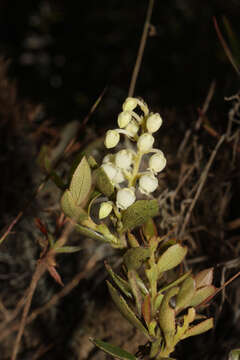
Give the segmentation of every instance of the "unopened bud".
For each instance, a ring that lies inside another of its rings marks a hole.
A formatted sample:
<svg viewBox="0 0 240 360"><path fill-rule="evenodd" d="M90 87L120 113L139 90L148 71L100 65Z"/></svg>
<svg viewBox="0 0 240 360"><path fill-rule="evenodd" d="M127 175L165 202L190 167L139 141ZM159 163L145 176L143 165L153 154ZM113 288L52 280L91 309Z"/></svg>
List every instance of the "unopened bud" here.
<svg viewBox="0 0 240 360"><path fill-rule="evenodd" d="M137 146L140 151L144 153L149 152L152 148L154 141L154 139L152 135L148 133L145 133L140 136L137 143Z"/></svg>
<svg viewBox="0 0 240 360"><path fill-rule="evenodd" d="M123 210L127 209L130 206L135 202L136 198L135 194L133 190L129 188L122 188L124 189L120 189L117 193L116 201L117 207L118 207Z"/></svg>
<svg viewBox="0 0 240 360"><path fill-rule="evenodd" d="M122 106L123 111L131 111L135 109L137 107L138 103L138 99L131 97L127 97L125 101Z"/></svg>
<svg viewBox="0 0 240 360"><path fill-rule="evenodd" d="M118 124L120 128L125 128L129 123L130 122L132 117L130 112L128 111L125 111L121 112L118 116Z"/></svg>
<svg viewBox="0 0 240 360"><path fill-rule="evenodd" d="M159 152L151 156L149 160L149 167L153 172L157 173L161 171L165 168L166 164L166 159L164 155L160 150Z"/></svg>
<svg viewBox="0 0 240 360"><path fill-rule="evenodd" d="M118 131L114 130L108 130L106 134L106 137L104 143L106 147L107 148L111 148L115 147L118 143L120 139L120 135L119 135Z"/></svg>
<svg viewBox="0 0 240 360"><path fill-rule="evenodd" d="M148 132L153 133L157 131L158 131L162 124L162 120L161 116L157 113L150 115L146 122L146 125Z"/></svg>
<svg viewBox="0 0 240 360"><path fill-rule="evenodd" d="M112 181L114 177L115 177L117 173L117 169L111 164L110 163L106 163L102 165L102 167L104 171L110 180Z"/></svg>
<svg viewBox="0 0 240 360"><path fill-rule="evenodd" d="M139 126L133 121L132 121L125 127L127 128L125 128L128 133L133 137L136 135L139 129Z"/></svg>
<svg viewBox="0 0 240 360"><path fill-rule="evenodd" d="M148 195L157 189L158 185L158 181L156 177L150 173L149 174L145 174L140 177L139 182L139 189L141 193Z"/></svg>
<svg viewBox="0 0 240 360"><path fill-rule="evenodd" d="M111 202L103 202L100 207L99 212L99 219L103 219L107 217L111 212L113 207Z"/></svg>

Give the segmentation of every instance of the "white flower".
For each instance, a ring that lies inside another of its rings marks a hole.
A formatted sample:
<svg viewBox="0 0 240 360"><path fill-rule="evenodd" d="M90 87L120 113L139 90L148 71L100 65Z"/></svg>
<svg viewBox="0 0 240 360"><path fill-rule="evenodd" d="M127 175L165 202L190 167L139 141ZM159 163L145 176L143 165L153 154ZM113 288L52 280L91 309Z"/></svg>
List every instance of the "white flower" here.
<svg viewBox="0 0 240 360"><path fill-rule="evenodd" d="M117 170L114 165L109 163L104 163L106 164L102 164L102 166L101 166L108 177L111 181L112 181L117 174Z"/></svg>
<svg viewBox="0 0 240 360"><path fill-rule="evenodd" d="M149 166L150 170L151 170L155 173L157 173L161 171L165 168L167 160L166 159L163 153L159 149L159 152L151 156L151 158L149 160Z"/></svg>
<svg viewBox="0 0 240 360"><path fill-rule="evenodd" d="M138 103L138 99L131 97L127 97L125 101L122 106L123 111L131 111L135 109L137 107Z"/></svg>
<svg viewBox="0 0 240 360"><path fill-rule="evenodd" d="M102 202L99 211L99 219L102 219L107 217L111 212L113 207L111 202Z"/></svg>
<svg viewBox="0 0 240 360"><path fill-rule="evenodd" d="M156 177L153 174L149 173L141 176L139 180L139 189L141 193L148 195L152 192L156 190L158 186L158 181Z"/></svg>
<svg viewBox="0 0 240 360"><path fill-rule="evenodd" d="M129 168L132 163L132 155L130 151L123 149L125 150L120 150L115 156L115 162L116 166L122 169L129 169Z"/></svg>
<svg viewBox="0 0 240 360"><path fill-rule="evenodd" d="M162 120L161 116L157 113L150 115L146 122L146 125L148 132L153 133L157 131L158 131L162 124Z"/></svg>
<svg viewBox="0 0 240 360"><path fill-rule="evenodd" d="M118 131L116 130L108 130L106 134L106 137L104 143L107 148L111 148L115 147L118 143L120 139L120 136Z"/></svg>
<svg viewBox="0 0 240 360"><path fill-rule="evenodd" d="M152 135L148 133L143 133L139 138L137 144L138 149L142 152L145 153L149 152L152 148L154 141L154 139Z"/></svg>
<svg viewBox="0 0 240 360"><path fill-rule="evenodd" d="M118 184L126 180L125 179L125 178L123 174L121 169L118 168L116 174L112 180L113 184Z"/></svg>
<svg viewBox="0 0 240 360"><path fill-rule="evenodd" d="M114 154L113 156L113 154L108 154L103 158L102 162L103 164L106 163L111 163L113 159Z"/></svg>
<svg viewBox="0 0 240 360"><path fill-rule="evenodd" d="M139 129L139 126L134 122L136 121L132 121L126 126L125 130L126 128L126 131L128 131L129 135L130 133L133 138L137 133Z"/></svg>
<svg viewBox="0 0 240 360"><path fill-rule="evenodd" d="M133 189L127 188L122 188L124 189L120 189L117 193L116 202L117 207L123 210L127 209L130 206L135 202L136 198L135 194Z"/></svg>
<svg viewBox="0 0 240 360"><path fill-rule="evenodd" d="M128 111L125 111L121 112L118 116L118 124L120 128L124 128L128 125L131 120L132 117L131 112Z"/></svg>

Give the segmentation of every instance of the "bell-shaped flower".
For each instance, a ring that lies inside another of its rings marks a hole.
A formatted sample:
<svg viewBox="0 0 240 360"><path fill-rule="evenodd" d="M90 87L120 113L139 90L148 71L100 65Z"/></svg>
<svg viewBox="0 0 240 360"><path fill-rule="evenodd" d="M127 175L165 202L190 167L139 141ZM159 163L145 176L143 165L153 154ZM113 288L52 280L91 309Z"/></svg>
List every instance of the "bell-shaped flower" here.
<svg viewBox="0 0 240 360"><path fill-rule="evenodd" d="M158 186L158 181L156 177L151 173L146 173L140 177L139 182L139 188L140 192L146 195L148 195L156 190Z"/></svg>
<svg viewBox="0 0 240 360"><path fill-rule="evenodd" d="M120 135L118 131L116 130L108 130L106 134L105 140L104 143L106 147L107 148L111 148L115 147L118 143L120 139Z"/></svg>
<svg viewBox="0 0 240 360"><path fill-rule="evenodd" d="M159 150L156 154L152 155L149 160L149 169L155 173L161 172L165 167L167 161L162 151Z"/></svg>
<svg viewBox="0 0 240 360"><path fill-rule="evenodd" d="M139 138L137 142L137 146L139 150L143 153L149 153L152 148L154 142L154 138L151 134L147 133L143 133Z"/></svg>
<svg viewBox="0 0 240 360"><path fill-rule="evenodd" d="M136 198L134 190L129 188L123 188L117 191L116 202L117 207L123 210L127 209L130 206L135 202Z"/></svg>
<svg viewBox="0 0 240 360"><path fill-rule="evenodd" d="M138 103L138 99L131 97L127 97L125 101L122 106L123 111L131 111L135 109L137 107Z"/></svg>
<svg viewBox="0 0 240 360"><path fill-rule="evenodd" d="M132 163L132 153L128 150L123 149L125 150L120 150L115 156L115 162L116 166L122 169L129 169Z"/></svg>
<svg viewBox="0 0 240 360"><path fill-rule="evenodd" d="M162 119L160 115L161 114L156 113L149 116L146 122L146 126L149 133L153 133L157 131L158 131L162 124Z"/></svg>
<svg viewBox="0 0 240 360"><path fill-rule="evenodd" d="M111 202L102 202L99 211L99 218L100 220L106 218L111 212L113 208L113 206Z"/></svg>
<svg viewBox="0 0 240 360"><path fill-rule="evenodd" d="M115 166L113 164L109 163L105 163L100 167L102 167L104 171L110 180L112 181L117 174L117 170Z"/></svg>

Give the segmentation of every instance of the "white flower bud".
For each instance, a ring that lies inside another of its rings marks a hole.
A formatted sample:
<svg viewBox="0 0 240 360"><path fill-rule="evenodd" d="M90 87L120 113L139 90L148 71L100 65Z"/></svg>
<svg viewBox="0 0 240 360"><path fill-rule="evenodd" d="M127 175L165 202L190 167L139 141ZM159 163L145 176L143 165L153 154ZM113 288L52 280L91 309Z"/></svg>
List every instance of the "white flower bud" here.
<svg viewBox="0 0 240 360"><path fill-rule="evenodd" d="M102 162L103 164L106 163L111 163L113 159L114 155L112 154L108 154L103 158Z"/></svg>
<svg viewBox="0 0 240 360"><path fill-rule="evenodd" d="M128 111L125 111L121 112L118 116L118 124L120 128L124 128L128 125L131 120L132 116L130 112Z"/></svg>
<svg viewBox="0 0 240 360"><path fill-rule="evenodd" d="M99 211L99 219L103 219L107 217L111 212L113 207L111 202L102 202Z"/></svg>
<svg viewBox="0 0 240 360"><path fill-rule="evenodd" d="M134 137L137 133L139 129L139 126L133 121L132 121L125 127L127 128L125 128L128 133L131 134L132 137Z"/></svg>
<svg viewBox="0 0 240 360"><path fill-rule="evenodd" d="M133 189L127 188L122 188L124 189L120 189L117 193L116 199L116 203L117 207L123 210L127 209L130 206L135 202L136 198L135 194Z"/></svg>
<svg viewBox="0 0 240 360"><path fill-rule="evenodd" d="M127 97L125 101L122 106L123 111L131 111L135 109L137 107L138 103L138 99L131 97Z"/></svg>
<svg viewBox="0 0 240 360"><path fill-rule="evenodd" d="M151 156L149 160L149 166L150 170L151 170L155 173L157 173L161 171L165 168L166 164L166 159L164 155L160 150L159 152Z"/></svg>
<svg viewBox="0 0 240 360"><path fill-rule="evenodd" d="M116 166L122 169L129 169L129 168L132 163L132 153L130 151L123 149L125 150L120 150L115 156L115 162Z"/></svg>
<svg viewBox="0 0 240 360"><path fill-rule="evenodd" d="M146 125L148 132L153 133L157 131L158 131L162 124L162 120L161 116L157 113L155 114L150 115L146 122Z"/></svg>
<svg viewBox="0 0 240 360"><path fill-rule="evenodd" d="M142 134L139 138L137 144L138 149L142 152L149 152L152 148L154 141L154 139L152 135L148 133L144 133L146 134Z"/></svg>
<svg viewBox="0 0 240 360"><path fill-rule="evenodd" d="M145 174L140 177L139 182L139 189L141 193L148 195L152 192L156 190L158 186L158 181L156 177L150 173L149 174Z"/></svg>
<svg viewBox="0 0 240 360"><path fill-rule="evenodd" d="M111 164L110 163L106 163L101 166L108 177L111 181L113 180L117 173L117 169Z"/></svg>
<svg viewBox="0 0 240 360"><path fill-rule="evenodd" d="M115 147L118 143L120 139L120 136L118 131L116 130L108 130L106 134L106 137L104 143L106 147L107 148L111 148Z"/></svg>

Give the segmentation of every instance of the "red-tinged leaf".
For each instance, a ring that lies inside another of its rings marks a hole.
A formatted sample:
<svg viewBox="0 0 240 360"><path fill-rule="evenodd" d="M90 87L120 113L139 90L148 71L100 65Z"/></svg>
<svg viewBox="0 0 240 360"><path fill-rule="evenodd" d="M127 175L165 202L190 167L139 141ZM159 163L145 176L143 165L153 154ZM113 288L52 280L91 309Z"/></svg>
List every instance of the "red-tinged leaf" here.
<svg viewBox="0 0 240 360"><path fill-rule="evenodd" d="M54 266L48 266L48 269L49 273L53 278L59 285L64 286L63 282L62 281L61 277Z"/></svg>
<svg viewBox="0 0 240 360"><path fill-rule="evenodd" d="M213 280L213 268L209 268L202 271L195 276L196 287L197 289L202 287L204 286L211 285Z"/></svg>
<svg viewBox="0 0 240 360"><path fill-rule="evenodd" d="M151 320L151 299L149 294L145 296L144 301L142 305L142 313L145 321L148 326Z"/></svg>

